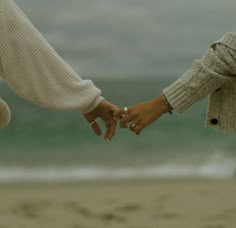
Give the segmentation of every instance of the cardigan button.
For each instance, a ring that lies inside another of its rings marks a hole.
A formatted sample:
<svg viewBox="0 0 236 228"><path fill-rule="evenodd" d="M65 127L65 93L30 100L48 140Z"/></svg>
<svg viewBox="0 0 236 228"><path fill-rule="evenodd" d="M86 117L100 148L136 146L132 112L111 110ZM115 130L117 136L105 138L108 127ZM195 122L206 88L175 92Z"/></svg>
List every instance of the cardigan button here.
<svg viewBox="0 0 236 228"><path fill-rule="evenodd" d="M219 119L213 118L210 120L211 124L215 125L218 124L219 121L217 120Z"/></svg>

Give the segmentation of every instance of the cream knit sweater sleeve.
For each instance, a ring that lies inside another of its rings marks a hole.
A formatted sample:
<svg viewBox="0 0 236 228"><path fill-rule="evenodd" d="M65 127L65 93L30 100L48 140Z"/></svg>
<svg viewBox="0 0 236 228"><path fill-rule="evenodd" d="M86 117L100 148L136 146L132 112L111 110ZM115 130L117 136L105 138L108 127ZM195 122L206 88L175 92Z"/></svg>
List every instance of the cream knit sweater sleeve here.
<svg viewBox="0 0 236 228"><path fill-rule="evenodd" d="M178 112L183 112L192 105L197 102L201 100L226 83L233 79L236 80L236 33L227 33L219 40L215 42L210 46L206 55L199 60L196 60L191 68L187 71L178 79L172 84L163 90L165 96L172 107Z"/></svg>
<svg viewBox="0 0 236 228"><path fill-rule="evenodd" d="M64 62L32 24L29 20L19 8L13 0L0 0L0 75L18 95L36 104L51 110L79 110L83 113L87 113L93 110L102 100L101 91L89 80L83 80L68 64Z"/></svg>

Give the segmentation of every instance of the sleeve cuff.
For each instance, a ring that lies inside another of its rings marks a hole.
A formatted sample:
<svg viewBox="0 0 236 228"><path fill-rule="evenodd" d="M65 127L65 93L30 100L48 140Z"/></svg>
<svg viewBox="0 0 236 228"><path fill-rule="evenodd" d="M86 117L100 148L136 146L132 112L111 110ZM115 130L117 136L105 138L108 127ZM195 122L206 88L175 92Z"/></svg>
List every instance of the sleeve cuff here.
<svg viewBox="0 0 236 228"><path fill-rule="evenodd" d="M231 32L227 33L220 39L214 42L213 45L219 43L224 45L236 51L236 33L234 32Z"/></svg>
<svg viewBox="0 0 236 228"><path fill-rule="evenodd" d="M163 90L163 94L164 94L167 100L173 109L178 112L181 113L183 112L193 104L195 103L195 101L186 91L186 89L183 82L180 80L178 80Z"/></svg>
<svg viewBox="0 0 236 228"><path fill-rule="evenodd" d="M80 111L82 114L86 114L92 111L99 105L102 100L103 100L105 99L101 96L99 96L96 100L87 107L81 108Z"/></svg>

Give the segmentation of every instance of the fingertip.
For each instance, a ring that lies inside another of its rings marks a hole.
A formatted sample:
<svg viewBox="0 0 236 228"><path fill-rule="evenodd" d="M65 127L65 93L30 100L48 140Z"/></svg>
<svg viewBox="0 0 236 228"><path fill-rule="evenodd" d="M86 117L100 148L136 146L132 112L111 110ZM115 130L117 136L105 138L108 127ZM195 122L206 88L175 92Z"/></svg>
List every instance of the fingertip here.
<svg viewBox="0 0 236 228"><path fill-rule="evenodd" d="M94 126L92 126L94 132L97 136L101 136L102 135L102 131L98 124L94 124Z"/></svg>
<svg viewBox="0 0 236 228"><path fill-rule="evenodd" d="M140 135L142 130L143 129L139 130L136 130L135 133L136 135Z"/></svg>
<svg viewBox="0 0 236 228"><path fill-rule="evenodd" d="M95 132L95 133L98 137L102 135L102 133L100 131L99 133Z"/></svg>
<svg viewBox="0 0 236 228"><path fill-rule="evenodd" d="M112 137L110 136L108 137L103 138L106 140L107 140L111 141L112 139Z"/></svg>

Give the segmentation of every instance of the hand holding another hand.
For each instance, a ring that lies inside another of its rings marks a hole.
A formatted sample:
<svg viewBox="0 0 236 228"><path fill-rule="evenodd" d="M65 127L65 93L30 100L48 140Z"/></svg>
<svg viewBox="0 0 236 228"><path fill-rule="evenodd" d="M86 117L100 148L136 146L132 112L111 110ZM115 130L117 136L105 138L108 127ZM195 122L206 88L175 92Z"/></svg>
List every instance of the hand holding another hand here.
<svg viewBox="0 0 236 228"><path fill-rule="evenodd" d="M129 128L133 132L138 135L140 134L143 129L155 121L159 118L165 113L171 111L171 108L164 99L162 95L150 101L139 103L133 106L127 108L127 107L118 110L114 112L114 116L116 119L120 119L120 127L123 128Z"/></svg>
<svg viewBox="0 0 236 228"><path fill-rule="evenodd" d="M105 140L107 139L111 140L114 135L115 135L117 120L113 118L113 115L114 111L118 110L119 108L115 105L104 99L100 103L92 112L85 114L84 115L96 135L100 136L102 133L101 127L99 125L96 121L97 118L101 118L104 122L106 127L106 130L104 138Z"/></svg>

